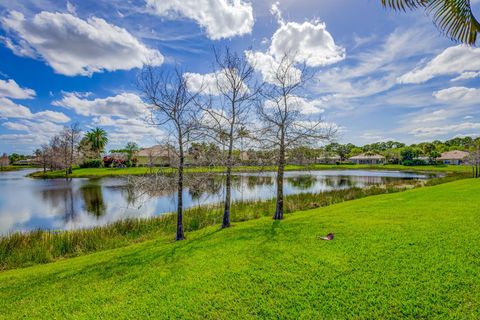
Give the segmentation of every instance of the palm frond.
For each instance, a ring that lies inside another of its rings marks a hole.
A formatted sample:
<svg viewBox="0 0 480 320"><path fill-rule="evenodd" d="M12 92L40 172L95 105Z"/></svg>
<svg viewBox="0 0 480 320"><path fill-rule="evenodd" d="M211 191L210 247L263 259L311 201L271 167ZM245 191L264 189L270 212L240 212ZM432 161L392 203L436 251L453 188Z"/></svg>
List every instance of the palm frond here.
<svg viewBox="0 0 480 320"><path fill-rule="evenodd" d="M477 35L480 31L480 24L475 18L472 12L469 0L436 0L434 1L429 1L427 9L428 14L432 15L434 22L441 31L454 40L471 45L475 44L477 39Z"/></svg>
<svg viewBox="0 0 480 320"><path fill-rule="evenodd" d="M475 45L477 40L477 35L480 31L480 24L476 19L471 10L470 0L381 0L382 5L398 11L404 11L425 8L426 12L433 17L433 20L438 29L453 40L471 45Z"/></svg>
<svg viewBox="0 0 480 320"><path fill-rule="evenodd" d="M430 1L426 0L381 0L382 4L384 7L388 7L398 11L405 11L415 9L422 7L425 7L426 3Z"/></svg>

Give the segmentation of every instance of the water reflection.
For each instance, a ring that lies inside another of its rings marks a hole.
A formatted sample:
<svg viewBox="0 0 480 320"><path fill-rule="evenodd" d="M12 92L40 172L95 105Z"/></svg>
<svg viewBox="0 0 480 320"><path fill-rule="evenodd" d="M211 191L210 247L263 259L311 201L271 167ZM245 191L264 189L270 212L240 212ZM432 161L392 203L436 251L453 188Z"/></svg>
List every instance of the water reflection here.
<svg viewBox="0 0 480 320"><path fill-rule="evenodd" d="M286 181L294 187L300 190L307 190L311 188L315 182L317 180L311 175L300 175L302 176L294 177L287 177Z"/></svg>
<svg viewBox="0 0 480 320"><path fill-rule="evenodd" d="M102 189L101 185L94 183L96 184L90 184L80 187L80 193L82 197L84 203L83 207L88 213L93 215L97 217L103 216L105 214L107 206L104 200L103 195Z"/></svg>
<svg viewBox="0 0 480 320"><path fill-rule="evenodd" d="M38 228L61 229L86 228L104 224L127 217L148 217L174 211L176 206L174 183L170 184L170 188L159 190L150 190L140 202L135 193L126 186L126 181L120 178L88 179L74 179L36 180L24 177L29 171L0 173L0 234L18 230L29 230ZM422 175L401 172L363 171L333 171L301 172L286 172L284 185L286 194L309 192L315 193L332 190L383 184L389 182L428 178ZM275 173L239 173L233 177L232 199L240 201L272 198L275 194ZM184 191L185 208L202 204L219 203L223 198L224 183L221 175L212 177L199 177L188 184Z"/></svg>

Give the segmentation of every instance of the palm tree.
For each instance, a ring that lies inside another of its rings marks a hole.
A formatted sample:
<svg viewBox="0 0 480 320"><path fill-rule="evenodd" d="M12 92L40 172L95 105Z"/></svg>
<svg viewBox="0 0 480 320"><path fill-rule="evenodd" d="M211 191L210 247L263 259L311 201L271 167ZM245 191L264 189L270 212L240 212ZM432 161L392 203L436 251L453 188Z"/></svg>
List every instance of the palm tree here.
<svg viewBox="0 0 480 320"><path fill-rule="evenodd" d="M470 0L381 0L383 6L391 8L397 11L403 11L419 9L424 9L428 15L431 15L435 24L441 32L455 41L472 45L476 45L477 35L480 31L480 24L475 17L471 9Z"/></svg>
<svg viewBox="0 0 480 320"><path fill-rule="evenodd" d="M98 158L101 154L104 151L105 147L108 142L108 139L106 131L102 129L97 127L97 128L92 129L85 134L85 138L88 140L91 145L91 148Z"/></svg>

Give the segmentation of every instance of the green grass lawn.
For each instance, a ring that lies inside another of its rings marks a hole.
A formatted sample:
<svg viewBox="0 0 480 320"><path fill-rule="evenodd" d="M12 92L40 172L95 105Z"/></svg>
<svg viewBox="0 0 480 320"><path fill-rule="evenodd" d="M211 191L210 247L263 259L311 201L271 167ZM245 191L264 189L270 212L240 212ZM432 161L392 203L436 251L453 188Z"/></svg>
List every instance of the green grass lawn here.
<svg viewBox="0 0 480 320"><path fill-rule="evenodd" d="M286 165L286 171L307 170L324 170L339 169L343 170L348 169L354 170L365 169L389 170L412 171L423 171L432 172L432 171L445 172L469 173L472 169L468 166L439 165L433 166L414 166L392 165L344 165ZM133 167L129 168L76 168L69 177L76 178L89 178L110 176L141 175L151 173L151 169L144 167ZM58 178L65 177L65 173L62 169L61 171L56 171L44 173L40 171L33 174L30 176L42 178ZM263 170L268 171L273 171L277 169L273 166L266 167L250 166L239 166L234 169L238 172L259 171ZM225 168L219 167L192 167L185 170L188 172L194 173L209 172L223 172ZM170 171L174 169L171 168L153 168L153 172L164 170Z"/></svg>
<svg viewBox="0 0 480 320"><path fill-rule="evenodd" d="M14 166L5 166L0 168L0 172L7 171L14 171L26 169L33 168L35 167L29 166L24 166L16 165Z"/></svg>
<svg viewBox="0 0 480 320"><path fill-rule="evenodd" d="M174 243L164 237L126 247L42 265L0 273L0 319L30 318L60 319L69 318L118 318L237 319L256 318L291 319L358 318L439 318L480 318L480 180L467 179L431 187L392 194L374 196L317 209L289 214L284 221L276 222L266 218L237 223L231 229L221 230L216 226L189 233L186 241ZM320 241L317 236L335 231L335 241Z"/></svg>

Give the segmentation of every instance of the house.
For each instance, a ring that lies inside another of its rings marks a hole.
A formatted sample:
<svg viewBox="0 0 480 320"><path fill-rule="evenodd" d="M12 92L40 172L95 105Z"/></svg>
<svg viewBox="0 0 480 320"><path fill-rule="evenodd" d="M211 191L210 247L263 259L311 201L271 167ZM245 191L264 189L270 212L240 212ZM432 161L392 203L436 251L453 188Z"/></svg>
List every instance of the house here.
<svg viewBox="0 0 480 320"><path fill-rule="evenodd" d="M338 163L342 161L341 157L337 155L323 154L315 158L317 163L322 164L334 164Z"/></svg>
<svg viewBox="0 0 480 320"><path fill-rule="evenodd" d="M149 166L160 165L166 165L172 157L176 154L174 149L172 146L164 145L155 145L155 146L144 148L138 151L136 155L139 160L140 164Z"/></svg>
<svg viewBox="0 0 480 320"><path fill-rule="evenodd" d="M443 164L460 165L466 163L468 159L469 153L467 152L456 150L452 150L454 151L450 151L442 153L441 155L437 160L442 162Z"/></svg>
<svg viewBox="0 0 480 320"><path fill-rule="evenodd" d="M383 155L366 153L363 153L356 156L349 158L349 161L356 164L368 164L372 165L379 164L384 164L386 160L386 159Z"/></svg>
<svg viewBox="0 0 480 320"><path fill-rule="evenodd" d="M172 147L161 145L156 145L151 147L142 149L137 152L137 156L142 157L153 157L157 158L159 157L163 157L167 158L174 154L174 151Z"/></svg>

